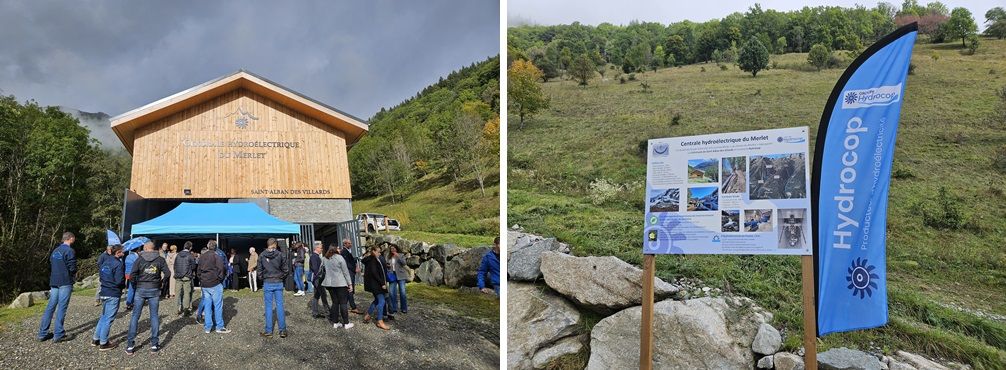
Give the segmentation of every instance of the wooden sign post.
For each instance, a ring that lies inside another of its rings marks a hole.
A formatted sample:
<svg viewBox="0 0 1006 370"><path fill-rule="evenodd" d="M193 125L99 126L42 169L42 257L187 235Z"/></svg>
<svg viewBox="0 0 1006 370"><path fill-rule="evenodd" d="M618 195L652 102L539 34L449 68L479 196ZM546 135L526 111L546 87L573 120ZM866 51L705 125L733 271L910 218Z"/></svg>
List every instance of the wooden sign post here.
<svg viewBox="0 0 1006 370"><path fill-rule="evenodd" d="M817 347L815 291L814 260L815 256L811 255L801 255L802 275L802 292L803 310L804 344L805 352L804 356L805 368L808 370L817 370L818 366L817 359Z"/></svg>
<svg viewBox="0 0 1006 370"><path fill-rule="evenodd" d="M640 348L640 364L639 368L642 370L652 370L653 324L654 292L655 268L655 256L652 254L645 254L643 260L642 291L641 313Z"/></svg>

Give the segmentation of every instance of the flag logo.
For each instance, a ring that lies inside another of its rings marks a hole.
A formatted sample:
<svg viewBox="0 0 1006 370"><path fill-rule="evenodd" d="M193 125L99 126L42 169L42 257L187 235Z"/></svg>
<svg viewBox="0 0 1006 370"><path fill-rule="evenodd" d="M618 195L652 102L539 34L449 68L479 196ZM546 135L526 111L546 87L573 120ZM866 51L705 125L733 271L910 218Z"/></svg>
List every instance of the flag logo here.
<svg viewBox="0 0 1006 370"><path fill-rule="evenodd" d="M860 299L864 299L867 295L871 297L874 289L878 289L878 285L874 280L879 279L879 277L874 271L876 267L867 263L867 259L857 258L848 269L848 275L846 279L849 283L847 288L852 290L853 296L859 295Z"/></svg>
<svg viewBox="0 0 1006 370"><path fill-rule="evenodd" d="M842 109L851 109L864 108L876 106L885 106L893 103L900 102L902 88L902 84L897 85L883 86L868 89L854 90L849 90L844 93L844 97L842 103Z"/></svg>

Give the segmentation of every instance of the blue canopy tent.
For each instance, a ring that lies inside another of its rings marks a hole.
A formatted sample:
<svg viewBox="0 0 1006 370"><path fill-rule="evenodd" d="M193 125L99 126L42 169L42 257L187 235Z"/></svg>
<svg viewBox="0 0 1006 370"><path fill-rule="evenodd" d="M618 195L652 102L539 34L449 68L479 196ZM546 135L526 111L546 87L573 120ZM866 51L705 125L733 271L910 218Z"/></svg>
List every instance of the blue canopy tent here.
<svg viewBox="0 0 1006 370"><path fill-rule="evenodd" d="M215 237L222 235L234 237L251 237L284 236L300 233L300 225L284 221L269 214L253 203L182 203L166 214L132 226L132 235L155 236L162 238L178 238Z"/></svg>

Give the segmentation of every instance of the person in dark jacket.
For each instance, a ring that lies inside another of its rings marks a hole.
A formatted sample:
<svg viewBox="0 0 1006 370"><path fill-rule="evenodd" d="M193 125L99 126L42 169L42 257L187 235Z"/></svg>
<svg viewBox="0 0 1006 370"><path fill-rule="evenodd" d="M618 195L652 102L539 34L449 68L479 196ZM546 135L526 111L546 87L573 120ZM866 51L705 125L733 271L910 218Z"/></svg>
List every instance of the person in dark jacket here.
<svg viewBox="0 0 1006 370"><path fill-rule="evenodd" d="M51 271L50 276L50 289L49 300L40 322L37 338L40 342L52 338L54 344L65 340L64 321L77 271L77 265L75 253L71 246L75 241L75 235L70 232L64 232L62 236L62 243L54 249L50 256ZM48 332L52 323L54 327L52 333ZM55 323L51 322L55 315Z"/></svg>
<svg viewBox="0 0 1006 370"><path fill-rule="evenodd" d="M309 262L310 270L310 274L308 274L314 278L313 284L315 288L312 300L310 304L312 312L314 318L322 318L326 315L320 312L319 313L318 301L321 300L323 304L324 310L323 312L330 312L330 304L326 293L326 289L320 287L321 280L319 278L319 273L322 268L322 254L323 246L320 244L315 244L313 253L311 254ZM333 302L335 299L333 296Z"/></svg>
<svg viewBox="0 0 1006 370"><path fill-rule="evenodd" d="M103 260L112 256L112 251L113 245L108 245L103 253L99 254L96 264L99 268L102 266ZM94 307L101 306L102 302L100 295L100 289L96 289L95 294L95 302Z"/></svg>
<svg viewBox="0 0 1006 370"><path fill-rule="evenodd" d="M293 252L293 260L292 260L294 275L294 279L297 289L295 296L303 296L305 293L305 288L303 279L304 277L304 264L307 252L307 248L303 242L298 242Z"/></svg>
<svg viewBox="0 0 1006 370"><path fill-rule="evenodd" d="M108 341L110 328L118 312L122 291L125 287L124 255L122 245L113 245L110 250L112 254L98 259L102 262L98 266L100 287L98 291L103 305L102 312L92 337L92 344L98 347L100 351L107 351L112 349L116 346Z"/></svg>
<svg viewBox="0 0 1006 370"><path fill-rule="evenodd" d="M277 250L277 242L273 237L267 240L267 249L259 257L257 270L263 279L263 290L265 326L263 332L259 334L264 337L271 337L273 333L273 303L275 302L276 313L281 338L287 338L283 293L284 287L283 283L289 272L290 266L285 255Z"/></svg>
<svg viewBox="0 0 1006 370"><path fill-rule="evenodd" d="M348 238L342 240L342 246L339 251L346 263L350 273L352 286L355 288L358 273L360 272L360 269L356 259L352 253L352 242ZM354 293L348 294L348 304L351 312L358 314L363 314L363 312L359 310L355 301Z"/></svg>
<svg viewBox="0 0 1006 370"><path fill-rule="evenodd" d="M128 333L126 353L132 355L135 351L135 340L137 333L139 321L144 305L149 305L150 309L151 346L150 351L156 353L160 348L158 335L159 331L159 319L158 308L162 288L171 277L166 261L156 249L153 241L147 241L134 264L130 273L135 282L135 290L132 315Z"/></svg>
<svg viewBox="0 0 1006 370"><path fill-rule="evenodd" d="M192 241L186 241L181 252L178 253L174 260L174 278L177 290L179 307L178 312L179 315L190 316L192 305L193 281L195 273L196 263L196 259L191 250L193 246Z"/></svg>
<svg viewBox="0 0 1006 370"><path fill-rule="evenodd" d="M225 260L218 248L215 240L210 240L207 244L207 248L199 257L197 261L197 271L202 294L201 302L203 314L205 315L204 326L204 332L208 334L215 327L217 333L231 333L225 326L223 318L223 282L226 272Z"/></svg>
<svg viewBox="0 0 1006 370"><path fill-rule="evenodd" d="M500 238L497 236L494 240L494 244L493 249L485 254L482 259L477 272L478 288L483 292L487 294L491 294L495 293L498 299L499 295L500 274L499 259L500 248L499 245ZM487 283L490 284L492 288L488 288Z"/></svg>
<svg viewBox="0 0 1006 370"><path fill-rule="evenodd" d="M372 293L374 297L374 300L368 309L367 313L364 318L364 323L369 323L373 312L376 322L376 326L385 330L391 330L384 322L384 308L385 304L384 299L388 289L384 264L380 257L381 255L380 246L374 245L370 247L369 254L360 261L364 264L364 285L365 291Z"/></svg>

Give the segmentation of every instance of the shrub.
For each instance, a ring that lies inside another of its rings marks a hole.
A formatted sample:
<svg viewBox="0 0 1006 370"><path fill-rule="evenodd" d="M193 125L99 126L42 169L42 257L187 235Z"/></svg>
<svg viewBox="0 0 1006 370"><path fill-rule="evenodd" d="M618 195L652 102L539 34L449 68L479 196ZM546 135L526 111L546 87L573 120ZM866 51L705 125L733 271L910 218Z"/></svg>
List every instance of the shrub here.
<svg viewBox="0 0 1006 370"><path fill-rule="evenodd" d="M651 92L650 87L651 87L647 82L643 81L639 83L643 93L649 93Z"/></svg>
<svg viewBox="0 0 1006 370"><path fill-rule="evenodd" d="M625 84L626 82L626 78L624 76L620 76L619 79L620 84Z"/></svg>
<svg viewBox="0 0 1006 370"><path fill-rule="evenodd" d="M914 63L910 63L908 69L908 74L910 75L914 75L915 73L916 66Z"/></svg>
<svg viewBox="0 0 1006 370"><path fill-rule="evenodd" d="M832 56L831 50L827 47L821 44L816 44L812 46L808 55L808 64L809 64L817 68L817 70L827 67Z"/></svg>
<svg viewBox="0 0 1006 370"><path fill-rule="evenodd" d="M671 121L671 125L674 126L680 125L682 118L682 117L681 113L675 113Z"/></svg>
<svg viewBox="0 0 1006 370"><path fill-rule="evenodd" d="M964 229L966 222L966 217L964 211L963 200L954 194L951 194L945 186L941 186L936 197L920 207L920 212L925 226L941 229L957 230Z"/></svg>
<svg viewBox="0 0 1006 370"><path fill-rule="evenodd" d="M904 167L896 166L892 174L892 177L900 180L911 179L916 177L914 173L908 168Z"/></svg>
<svg viewBox="0 0 1006 370"><path fill-rule="evenodd" d="M726 65L721 65L723 64L719 65L720 69L723 71L724 71L728 70L728 66Z"/></svg>
<svg viewBox="0 0 1006 370"><path fill-rule="evenodd" d="M933 54L932 53L931 58L934 62L939 60L940 58L941 57L937 54Z"/></svg>
<svg viewBox="0 0 1006 370"><path fill-rule="evenodd" d="M599 178L591 182L588 187L588 191L589 197L594 205L601 205L616 197L624 188L623 186L603 178ZM645 140L642 144L646 144Z"/></svg>
<svg viewBox="0 0 1006 370"><path fill-rule="evenodd" d="M629 73L628 78L629 81L635 81L636 79L635 73Z"/></svg>
<svg viewBox="0 0 1006 370"><path fill-rule="evenodd" d="M980 45L980 38L976 34L972 34L966 37L966 43L969 54L973 55L976 51Z"/></svg>
<svg viewBox="0 0 1006 370"><path fill-rule="evenodd" d="M702 67L700 67L700 72L706 72L706 70L704 66Z"/></svg>

